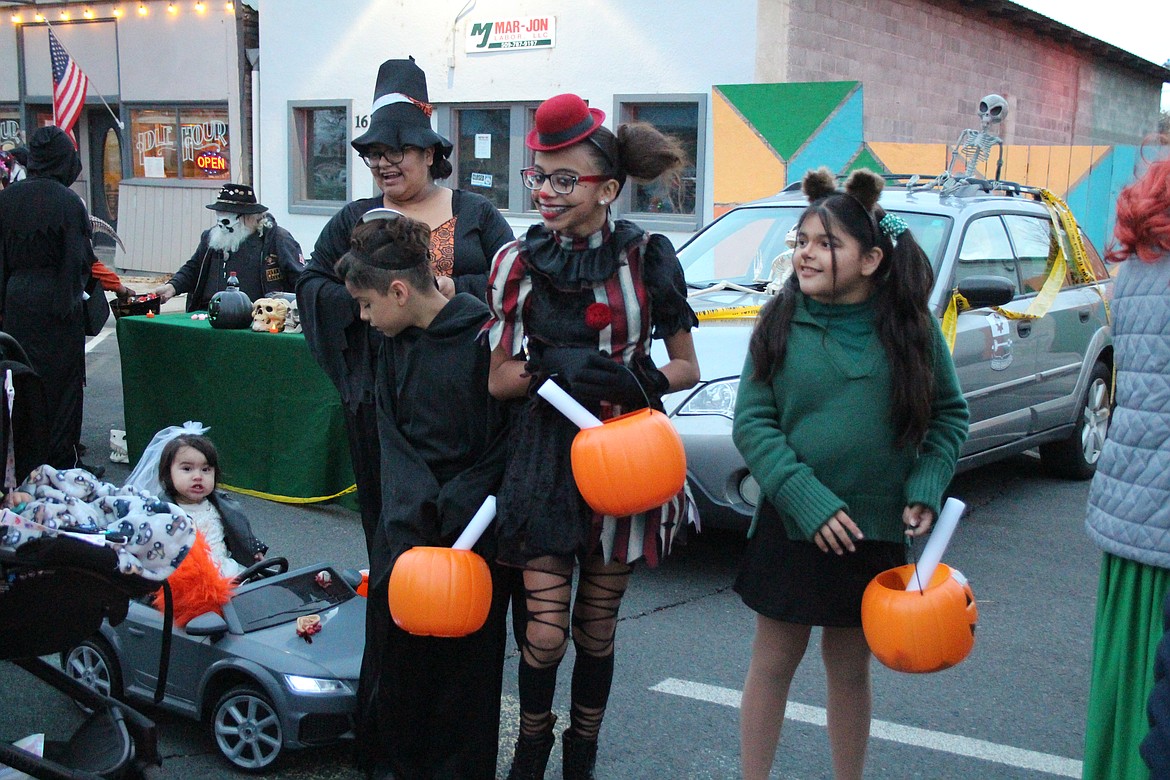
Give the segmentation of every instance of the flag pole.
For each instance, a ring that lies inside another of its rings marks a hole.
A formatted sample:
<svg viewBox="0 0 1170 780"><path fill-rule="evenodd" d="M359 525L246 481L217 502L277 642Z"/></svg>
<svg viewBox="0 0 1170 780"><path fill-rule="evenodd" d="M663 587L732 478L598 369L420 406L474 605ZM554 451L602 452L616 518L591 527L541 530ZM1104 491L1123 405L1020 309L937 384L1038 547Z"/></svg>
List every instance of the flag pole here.
<svg viewBox="0 0 1170 780"><path fill-rule="evenodd" d="M124 130L125 126L121 119L112 110L101 91L95 88L95 92L98 94L99 98L113 119L119 130ZM88 72L82 67L80 63L65 46L59 37L57 37L57 42L71 59L78 63L78 66L85 75L88 82L92 85L94 81L89 76ZM46 16L44 19L44 24L51 32L53 29Z"/></svg>

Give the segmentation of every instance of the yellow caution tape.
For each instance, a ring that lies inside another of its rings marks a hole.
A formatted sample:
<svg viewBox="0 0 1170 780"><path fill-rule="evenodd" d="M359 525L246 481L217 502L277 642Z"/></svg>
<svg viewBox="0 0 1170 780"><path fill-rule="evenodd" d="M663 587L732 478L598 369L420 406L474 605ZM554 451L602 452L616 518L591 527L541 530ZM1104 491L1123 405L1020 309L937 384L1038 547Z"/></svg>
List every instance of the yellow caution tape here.
<svg viewBox="0 0 1170 780"><path fill-rule="evenodd" d="M957 315L968 308L968 302L955 288L942 319L941 325L944 337L949 351L953 353L957 330Z"/></svg>
<svg viewBox="0 0 1170 780"><path fill-rule="evenodd" d="M699 311L696 315L699 321L713 320L753 318L759 315L762 305L741 305L743 306L722 307Z"/></svg>
<svg viewBox="0 0 1170 780"><path fill-rule="evenodd" d="M238 493L286 504L304 504L326 502L356 492L356 484L330 496L325 496L304 498L284 496L232 486L220 483L218 487Z"/></svg>

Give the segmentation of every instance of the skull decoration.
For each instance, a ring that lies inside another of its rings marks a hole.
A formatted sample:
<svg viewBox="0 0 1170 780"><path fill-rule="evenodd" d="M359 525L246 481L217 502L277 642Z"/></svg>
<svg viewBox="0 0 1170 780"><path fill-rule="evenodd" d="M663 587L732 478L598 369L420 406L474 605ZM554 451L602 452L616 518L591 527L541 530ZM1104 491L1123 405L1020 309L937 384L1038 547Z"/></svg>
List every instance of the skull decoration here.
<svg viewBox="0 0 1170 780"><path fill-rule="evenodd" d="M991 125L1001 123L1005 117L1008 108L1006 100L1001 96L997 94L990 94L981 99L978 109L983 131L986 132Z"/></svg>
<svg viewBox="0 0 1170 780"><path fill-rule="evenodd" d="M288 303L288 310L284 328L284 333L302 333L302 328L298 302L294 296Z"/></svg>
<svg viewBox="0 0 1170 780"><path fill-rule="evenodd" d="M289 308L288 302L282 298L260 298L253 305L251 330L259 332L283 332Z"/></svg>

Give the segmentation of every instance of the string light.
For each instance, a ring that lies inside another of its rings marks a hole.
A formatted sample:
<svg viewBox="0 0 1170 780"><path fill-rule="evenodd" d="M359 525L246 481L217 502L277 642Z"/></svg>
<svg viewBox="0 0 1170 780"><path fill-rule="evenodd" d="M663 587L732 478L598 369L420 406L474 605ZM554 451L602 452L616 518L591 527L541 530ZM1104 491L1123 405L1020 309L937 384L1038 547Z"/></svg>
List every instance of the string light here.
<svg viewBox="0 0 1170 780"><path fill-rule="evenodd" d="M66 10L60 10L60 19L67 21L70 19L70 13Z"/></svg>
<svg viewBox="0 0 1170 780"><path fill-rule="evenodd" d="M194 8L197 13L204 13L205 9L205 3L201 1L194 3Z"/></svg>
<svg viewBox="0 0 1170 780"><path fill-rule="evenodd" d="M141 16L145 16L149 13L145 4L140 2L138 6L138 14Z"/></svg>
<svg viewBox="0 0 1170 780"><path fill-rule="evenodd" d="M83 12L83 17L87 19L92 19L94 15L92 8L86 7Z"/></svg>
<svg viewBox="0 0 1170 780"><path fill-rule="evenodd" d="M234 2L229 1L225 5L226 11L230 13L234 12Z"/></svg>
<svg viewBox="0 0 1170 780"><path fill-rule="evenodd" d="M176 13L176 8L173 2L169 3L168 4L168 13L172 14L172 15Z"/></svg>
<svg viewBox="0 0 1170 780"><path fill-rule="evenodd" d="M18 13L13 13L11 16L11 20L14 25L18 25L22 23L22 16Z"/></svg>
<svg viewBox="0 0 1170 780"><path fill-rule="evenodd" d="M123 14L123 9L119 6L115 6L112 11L114 18L121 18Z"/></svg>
<svg viewBox="0 0 1170 780"><path fill-rule="evenodd" d="M35 13L34 18L35 22L43 22L44 20L44 16L38 12L39 13Z"/></svg>

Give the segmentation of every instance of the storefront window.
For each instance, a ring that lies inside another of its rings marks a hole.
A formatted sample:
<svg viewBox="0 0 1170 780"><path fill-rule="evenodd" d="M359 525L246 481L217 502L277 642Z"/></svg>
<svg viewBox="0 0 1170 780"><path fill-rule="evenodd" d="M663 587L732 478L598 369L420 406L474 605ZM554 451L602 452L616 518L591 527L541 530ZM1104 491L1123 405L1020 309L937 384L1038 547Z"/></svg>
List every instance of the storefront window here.
<svg viewBox="0 0 1170 780"><path fill-rule="evenodd" d="M456 110L458 130L457 142L458 176L458 187L482 194L499 209L509 209L510 121L511 109L505 108L490 108L460 109Z"/></svg>
<svg viewBox="0 0 1170 780"><path fill-rule="evenodd" d="M294 204L330 203L342 203L349 200L348 163L350 159L348 105L292 106L292 125L291 130L293 153L290 183L292 188L291 199Z"/></svg>
<svg viewBox="0 0 1170 780"><path fill-rule="evenodd" d="M204 108L196 109L180 108L179 132L183 178L225 180L230 178L229 139L227 109Z"/></svg>
<svg viewBox="0 0 1170 780"><path fill-rule="evenodd" d="M179 107L131 109L131 140L133 152L133 175L137 178L171 178L226 180L230 179L230 150L227 109L215 107Z"/></svg>
<svg viewBox="0 0 1170 780"><path fill-rule="evenodd" d="M0 150L8 150L24 144L24 138L19 109L15 106L0 106Z"/></svg>
<svg viewBox="0 0 1170 780"><path fill-rule="evenodd" d="M687 165L680 171L648 184L632 183L630 208L632 212L660 214L694 215L696 206L696 164L698 156L699 116L698 106L695 102L679 103L654 102L650 103L626 103L623 107L625 121L643 121L655 126L660 131L675 138L680 142L687 158Z"/></svg>

